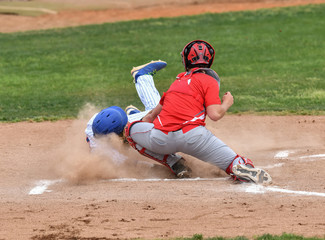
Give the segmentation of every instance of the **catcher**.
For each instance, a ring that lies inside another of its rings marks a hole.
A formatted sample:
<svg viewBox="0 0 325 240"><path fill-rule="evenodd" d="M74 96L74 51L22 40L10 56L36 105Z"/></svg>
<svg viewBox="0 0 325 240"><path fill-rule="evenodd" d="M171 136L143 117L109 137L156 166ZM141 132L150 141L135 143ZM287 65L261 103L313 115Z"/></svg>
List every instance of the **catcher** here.
<svg viewBox="0 0 325 240"><path fill-rule="evenodd" d="M145 112L140 112L137 108L131 105L124 110L117 106L112 106L102 110L98 113L94 114L92 118L88 122L85 130L86 138L92 152L98 150L106 152L117 165L123 164L127 157L106 145L102 147L99 138L105 135L114 133L122 137L125 126L129 123L140 120L149 113L149 111L156 107L161 97L154 84L153 75L158 71L166 67L167 63L163 61L160 60L156 61L152 61L146 64L136 67L131 70L137 92L145 108ZM172 153L165 155L160 159L161 155L147 150L144 154L145 155L152 158L170 169L175 176L179 178L185 178L190 176L191 170L184 165L185 160L180 155Z"/></svg>
<svg viewBox="0 0 325 240"><path fill-rule="evenodd" d="M215 55L215 50L208 42L201 40L194 40L185 45L181 53L182 61L185 68L185 72L179 74L174 82L160 100L158 105L147 115L140 121L135 121L127 125L126 130L126 137L130 145L144 155L166 165L170 164L170 156L178 152L182 152L219 167L236 180L244 182L265 183L271 183L271 176L263 169L255 168L253 162L249 159L239 155L209 131L205 126L205 120L207 115L212 121L217 121L222 118L233 103L233 97L230 92L226 92L221 99L219 98L220 80L216 72L210 68L213 63Z"/></svg>

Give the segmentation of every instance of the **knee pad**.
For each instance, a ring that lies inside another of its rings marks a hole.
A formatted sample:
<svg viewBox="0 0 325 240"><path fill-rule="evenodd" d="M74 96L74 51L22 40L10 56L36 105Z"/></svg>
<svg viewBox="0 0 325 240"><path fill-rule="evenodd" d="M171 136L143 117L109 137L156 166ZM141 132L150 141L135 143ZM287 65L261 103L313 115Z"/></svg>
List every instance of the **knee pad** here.
<svg viewBox="0 0 325 240"><path fill-rule="evenodd" d="M233 175L232 168L234 166L238 164L248 165L252 167L253 169L254 167L252 160L249 159L241 156L239 155L237 155L231 163L226 170L226 173L234 177Z"/></svg>

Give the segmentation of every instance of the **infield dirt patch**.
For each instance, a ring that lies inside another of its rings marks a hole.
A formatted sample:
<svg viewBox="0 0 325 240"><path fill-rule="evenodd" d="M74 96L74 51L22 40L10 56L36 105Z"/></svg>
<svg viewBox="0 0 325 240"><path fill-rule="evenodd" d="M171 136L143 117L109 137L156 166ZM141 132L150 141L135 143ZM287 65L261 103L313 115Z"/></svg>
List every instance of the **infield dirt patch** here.
<svg viewBox="0 0 325 240"><path fill-rule="evenodd" d="M2 239L111 239L144 238L149 239L188 236L199 233L206 237L218 236L233 237L243 235L251 238L266 233L275 234L290 233L312 236L324 237L325 187L324 179L325 167L325 116L246 116L227 116L219 122L215 123L208 122L208 128L240 154L251 158L258 167L265 168L273 178L273 184L264 187L251 184L235 184L221 170L187 156L195 176L189 180L175 180L167 169L158 165L153 169L146 165L114 167L110 159L97 158L90 155L83 135L86 119L52 122L30 123L0 123L1 175L0 181L1 217L0 235ZM148 161L133 150L121 149L129 159ZM114 142L119 149L123 148L118 142Z"/></svg>
<svg viewBox="0 0 325 240"><path fill-rule="evenodd" d="M71 9L75 3L77 9L88 7L93 8L97 5L101 8L109 8L105 10L94 10L88 11L66 10L54 15L50 14L37 17L30 17L3 15L0 14L0 33L34 30L65 27L92 24L99 24L107 22L134 20L146 18L173 17L184 15L189 15L207 13L217 13L231 11L254 10L262 8L266 8L288 6L325 3L325 0L228 0L173 0L130 0L119 1L111 0L85 0L81 1L75 0L70 0L66 1L62 0L43 0L43 2L57 2L57 4L66 3L66 8Z"/></svg>

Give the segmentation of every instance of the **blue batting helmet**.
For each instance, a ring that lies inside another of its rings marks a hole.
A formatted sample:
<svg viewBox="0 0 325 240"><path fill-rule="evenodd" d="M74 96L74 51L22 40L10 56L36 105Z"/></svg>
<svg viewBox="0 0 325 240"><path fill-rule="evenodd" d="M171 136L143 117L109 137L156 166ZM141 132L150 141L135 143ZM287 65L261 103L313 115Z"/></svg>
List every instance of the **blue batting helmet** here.
<svg viewBox="0 0 325 240"><path fill-rule="evenodd" d="M123 109L117 106L114 106L107 108L100 111L95 118L92 125L92 128L94 135L104 135L115 132L114 133L118 134L122 133L124 128L128 121L127 115L126 114Z"/></svg>

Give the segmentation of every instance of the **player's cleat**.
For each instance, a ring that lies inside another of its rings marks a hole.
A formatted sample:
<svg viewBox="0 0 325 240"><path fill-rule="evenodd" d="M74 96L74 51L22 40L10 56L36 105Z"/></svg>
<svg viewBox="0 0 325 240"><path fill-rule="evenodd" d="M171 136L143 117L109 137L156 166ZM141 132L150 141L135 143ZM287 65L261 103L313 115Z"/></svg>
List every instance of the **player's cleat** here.
<svg viewBox="0 0 325 240"><path fill-rule="evenodd" d="M152 61L146 64L135 67L131 70L131 75L133 76L134 80L135 84L137 79L137 78L142 75L153 75L158 71L162 69L167 66L167 63L163 61L159 60L155 61Z"/></svg>
<svg viewBox="0 0 325 240"><path fill-rule="evenodd" d="M136 113L140 113L141 111L139 109L132 105L130 105L126 107L125 110L125 111L127 115L131 115Z"/></svg>
<svg viewBox="0 0 325 240"><path fill-rule="evenodd" d="M232 171L235 179L245 182L253 182L257 184L267 184L272 182L272 178L271 177L267 172L262 169L258 168L253 168L248 165L238 164L234 166L233 165Z"/></svg>
<svg viewBox="0 0 325 240"><path fill-rule="evenodd" d="M192 171L187 165L186 167L185 160L182 158L172 166L171 169L173 171L177 178L190 178L191 176Z"/></svg>

